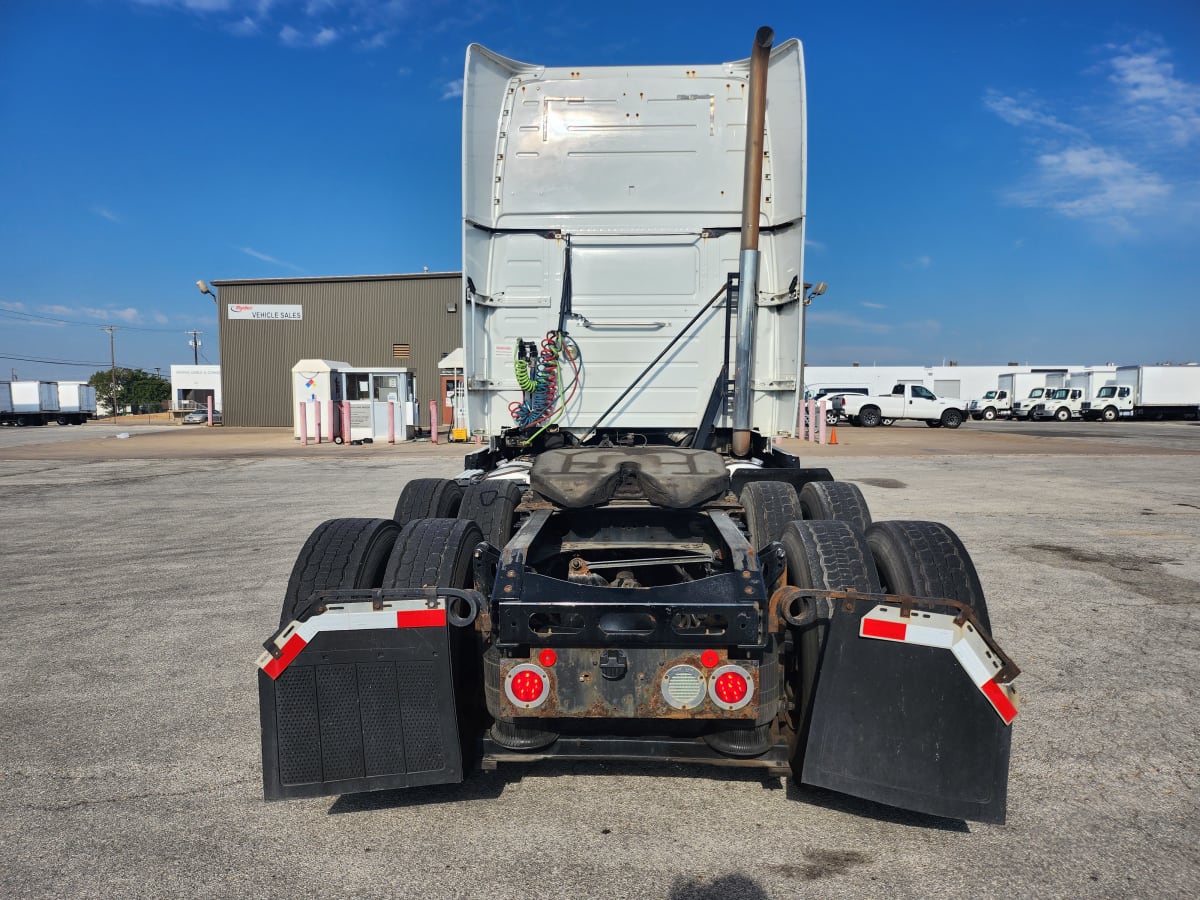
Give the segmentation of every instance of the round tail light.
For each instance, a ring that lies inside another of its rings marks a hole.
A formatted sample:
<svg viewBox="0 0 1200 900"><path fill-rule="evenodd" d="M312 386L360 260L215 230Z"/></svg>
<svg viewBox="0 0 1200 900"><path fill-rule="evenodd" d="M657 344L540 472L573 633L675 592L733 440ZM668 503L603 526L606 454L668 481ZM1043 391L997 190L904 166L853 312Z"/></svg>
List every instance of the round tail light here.
<svg viewBox="0 0 1200 900"><path fill-rule="evenodd" d="M676 665L669 669L662 680L662 692L667 704L676 709L691 709L701 704L706 693L706 685L703 673L692 665Z"/></svg>
<svg viewBox="0 0 1200 900"><path fill-rule="evenodd" d="M510 670L505 679L505 694L514 706L525 709L535 708L543 704L548 696L549 678L545 670L534 664L521 664Z"/></svg>
<svg viewBox="0 0 1200 900"><path fill-rule="evenodd" d="M753 697L754 684L749 672L741 666L733 665L726 665L713 672L709 684L709 696L718 707L727 710L737 710L747 705Z"/></svg>

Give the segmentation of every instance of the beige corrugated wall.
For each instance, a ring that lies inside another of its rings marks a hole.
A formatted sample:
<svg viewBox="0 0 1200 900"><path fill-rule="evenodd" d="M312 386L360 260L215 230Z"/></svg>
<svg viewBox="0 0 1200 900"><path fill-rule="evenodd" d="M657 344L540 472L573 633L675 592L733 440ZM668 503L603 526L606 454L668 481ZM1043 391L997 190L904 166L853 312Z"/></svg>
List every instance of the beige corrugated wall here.
<svg viewBox="0 0 1200 900"><path fill-rule="evenodd" d="M218 291L220 356L225 426L289 426L293 424L291 370L299 359L320 358L347 362L354 366L406 367L415 374L422 423L427 425L429 400L440 400L439 361L443 355L462 345L462 279L459 273L300 279L214 281ZM300 305L304 316L300 321L229 319L228 306L239 304ZM393 358L393 344L410 344L411 354L407 360Z"/></svg>

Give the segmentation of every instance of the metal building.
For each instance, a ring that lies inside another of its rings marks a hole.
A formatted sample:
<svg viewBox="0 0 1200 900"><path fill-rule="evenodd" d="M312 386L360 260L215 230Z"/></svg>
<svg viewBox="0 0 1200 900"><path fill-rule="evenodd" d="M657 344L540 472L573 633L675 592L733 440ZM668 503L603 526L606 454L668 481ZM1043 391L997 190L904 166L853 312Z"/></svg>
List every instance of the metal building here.
<svg viewBox="0 0 1200 900"><path fill-rule="evenodd" d="M392 275L213 281L217 289L224 424L228 426L291 426L293 422L291 370L298 360L309 358L341 359L359 367L402 366L415 373L422 424L428 426L429 400L441 400L440 359L462 344L462 281L460 273L423 273Z"/></svg>

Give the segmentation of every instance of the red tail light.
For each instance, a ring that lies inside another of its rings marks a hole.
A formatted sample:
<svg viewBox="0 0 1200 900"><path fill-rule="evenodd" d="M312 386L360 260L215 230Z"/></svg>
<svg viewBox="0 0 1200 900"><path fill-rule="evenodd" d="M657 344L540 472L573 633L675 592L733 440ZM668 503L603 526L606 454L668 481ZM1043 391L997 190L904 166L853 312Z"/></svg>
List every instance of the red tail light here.
<svg viewBox="0 0 1200 900"><path fill-rule="evenodd" d="M516 666L508 672L505 681L505 693L511 703L515 706L528 709L540 706L548 697L549 676L543 669L536 665L526 663Z"/></svg>
<svg viewBox="0 0 1200 900"><path fill-rule="evenodd" d="M750 673L740 666L726 665L715 671L710 681L709 696L717 706L726 710L737 710L748 704L753 696L754 686Z"/></svg>

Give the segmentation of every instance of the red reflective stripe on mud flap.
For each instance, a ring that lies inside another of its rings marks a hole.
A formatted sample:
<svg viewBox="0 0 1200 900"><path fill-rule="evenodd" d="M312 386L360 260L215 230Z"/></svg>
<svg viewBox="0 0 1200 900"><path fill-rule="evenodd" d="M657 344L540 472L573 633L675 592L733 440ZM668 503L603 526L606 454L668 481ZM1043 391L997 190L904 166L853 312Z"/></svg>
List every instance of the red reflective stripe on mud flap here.
<svg viewBox="0 0 1200 900"><path fill-rule="evenodd" d="M980 689L989 700L1006 724L1011 724L1017 714L1017 710L1002 687L997 684L994 679L980 685Z"/></svg>
<svg viewBox="0 0 1200 900"><path fill-rule="evenodd" d="M444 609L426 609L411 611L397 611L397 616L396 628L442 627L446 626L446 614Z"/></svg>
<svg viewBox="0 0 1200 900"><path fill-rule="evenodd" d="M271 659L263 669L266 674L273 680L277 678L306 646L306 641L298 634L293 634L281 649L279 656Z"/></svg>
<svg viewBox="0 0 1200 900"><path fill-rule="evenodd" d="M868 618L863 618L861 632L862 636L879 638L888 640L901 641L905 640L907 625L903 623L898 623Z"/></svg>

